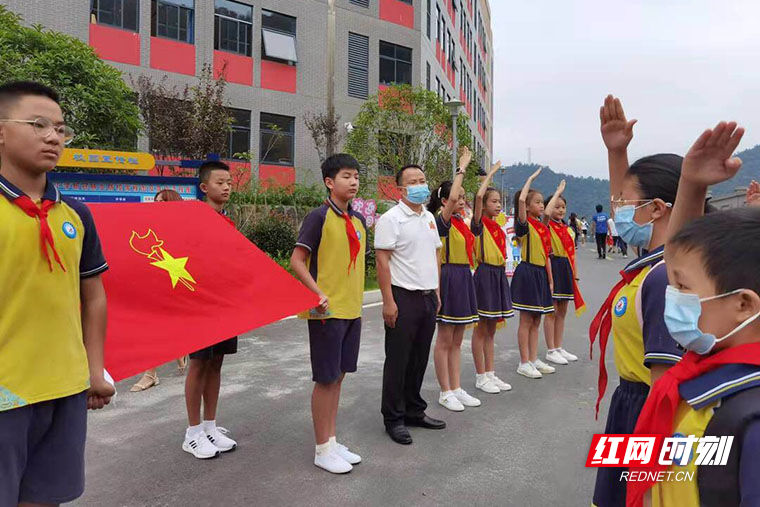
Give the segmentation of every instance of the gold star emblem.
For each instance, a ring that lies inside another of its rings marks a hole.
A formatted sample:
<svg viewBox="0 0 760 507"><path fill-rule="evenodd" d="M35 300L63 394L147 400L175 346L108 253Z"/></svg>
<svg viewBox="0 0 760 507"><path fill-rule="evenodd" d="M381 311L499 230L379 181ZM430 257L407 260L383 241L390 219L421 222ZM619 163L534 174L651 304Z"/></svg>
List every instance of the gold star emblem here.
<svg viewBox="0 0 760 507"><path fill-rule="evenodd" d="M165 270L169 273L171 279L172 287L176 287L177 283L181 281L187 288L194 291L194 288L187 282L195 283L195 281L191 274L188 272L185 266L188 260L188 257L184 257L174 258L162 248L157 248L161 253L162 259L151 263L152 265Z"/></svg>

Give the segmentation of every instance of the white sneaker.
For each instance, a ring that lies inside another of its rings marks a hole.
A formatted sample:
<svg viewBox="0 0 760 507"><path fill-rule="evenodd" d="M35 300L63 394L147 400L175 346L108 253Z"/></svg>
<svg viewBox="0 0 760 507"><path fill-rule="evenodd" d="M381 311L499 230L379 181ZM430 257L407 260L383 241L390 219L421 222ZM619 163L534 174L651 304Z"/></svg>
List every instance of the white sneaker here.
<svg viewBox="0 0 760 507"><path fill-rule="evenodd" d="M335 448L331 448L329 451L322 454L315 454L314 465L334 474L342 474L350 472L354 467L344 459L336 452Z"/></svg>
<svg viewBox="0 0 760 507"><path fill-rule="evenodd" d="M477 407L481 405L481 401L478 399L470 395L464 390L461 387L453 391L456 397L464 406L469 407Z"/></svg>
<svg viewBox="0 0 760 507"><path fill-rule="evenodd" d="M237 445L236 441L228 437L229 431L221 427L216 427L214 430L206 435L209 441L218 448L220 452L226 452L234 450Z"/></svg>
<svg viewBox="0 0 760 507"><path fill-rule="evenodd" d="M497 387L502 391L508 391L512 389L512 387L510 384L503 381L496 376L494 372L487 372L486 374L493 384Z"/></svg>
<svg viewBox="0 0 760 507"><path fill-rule="evenodd" d="M538 379L542 378L542 374L530 363L521 363L517 369L517 373L528 378L534 379Z"/></svg>
<svg viewBox="0 0 760 507"><path fill-rule="evenodd" d="M561 355L568 361L572 362L574 361L578 361L578 357L575 355L570 353L563 348L559 348L558 350Z"/></svg>
<svg viewBox="0 0 760 507"><path fill-rule="evenodd" d="M492 394L496 394L501 392L501 390L489 377L485 375L480 379L476 378L475 387L487 393Z"/></svg>
<svg viewBox="0 0 760 507"><path fill-rule="evenodd" d="M555 368L545 363L539 359L538 359L533 363L534 367L541 373L544 374L550 374L555 372L556 370Z"/></svg>
<svg viewBox="0 0 760 507"><path fill-rule="evenodd" d="M454 393L450 392L451 393L444 395L442 392L438 401L440 405L452 411L459 412L464 411L465 407Z"/></svg>
<svg viewBox="0 0 760 507"><path fill-rule="evenodd" d="M556 349L551 351L547 351L546 356L546 360L553 363L561 365L568 365L568 360L563 357L559 349Z"/></svg>
<svg viewBox="0 0 760 507"><path fill-rule="evenodd" d="M355 465L361 463L361 457L358 455L349 451L349 450L344 444L336 443L333 447L333 451L340 457L351 465Z"/></svg>
<svg viewBox="0 0 760 507"><path fill-rule="evenodd" d="M220 454L220 450L209 440L205 432L202 431L193 438L189 438L186 436L182 446L183 451L187 452L199 459L207 459L214 458Z"/></svg>

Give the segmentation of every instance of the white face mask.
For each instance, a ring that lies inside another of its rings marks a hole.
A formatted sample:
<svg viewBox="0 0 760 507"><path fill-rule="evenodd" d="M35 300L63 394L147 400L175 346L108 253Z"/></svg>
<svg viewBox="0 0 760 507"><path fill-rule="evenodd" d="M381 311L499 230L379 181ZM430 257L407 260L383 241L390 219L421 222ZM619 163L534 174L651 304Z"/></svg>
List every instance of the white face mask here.
<svg viewBox="0 0 760 507"><path fill-rule="evenodd" d="M687 350L691 350L699 354L708 354L716 344L727 339L746 327L760 316L760 313L754 315L743 322L723 337L717 338L712 334L703 332L699 329L698 324L702 309L701 303L730 296L739 293L745 289L738 289L727 293L700 299L698 295L681 292L673 286L668 285L666 289L665 300L664 320L667 328L674 340Z"/></svg>

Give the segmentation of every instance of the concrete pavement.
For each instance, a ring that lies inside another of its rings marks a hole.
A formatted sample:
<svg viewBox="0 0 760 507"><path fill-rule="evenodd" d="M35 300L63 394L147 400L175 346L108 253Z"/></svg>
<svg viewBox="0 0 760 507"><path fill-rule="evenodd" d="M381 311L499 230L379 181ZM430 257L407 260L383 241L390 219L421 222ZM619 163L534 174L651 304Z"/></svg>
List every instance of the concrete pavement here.
<svg viewBox="0 0 760 507"><path fill-rule="evenodd" d="M516 318L497 334L497 375L513 385L513 391L492 396L474 389L474 372L467 333L462 356L463 387L483 400L483 405L458 414L447 411L437 404L438 389L431 357L422 394L429 403L429 415L446 420L447 430L435 431L412 428L413 446L398 446L385 435L379 409L384 355L381 307L375 304L365 309L359 371L347 377L342 394L338 426L338 439L363 456L364 461L346 476L333 476L313 466L314 443L310 415L311 378L306 324L296 319L281 321L241 337L238 353L225 359L218 424L231 430L240 447L214 460L201 461L180 450L186 424L182 379L173 363L160 368L161 385L141 393L127 392L136 378L121 382L114 406L90 415L87 454L87 483L85 495L72 505L105 507L112 506L442 506L506 506L589 506L596 472L583 467L593 432L602 432L610 395L618 380L612 378L599 420L594 420L598 355L592 363L588 358L588 324L614 282L624 260L597 260L590 243L580 250L581 285L590 310L581 318L568 317L565 347L582 358L578 361L536 381L517 376ZM546 353L542 335L539 350ZM607 366L614 378L611 358Z"/></svg>

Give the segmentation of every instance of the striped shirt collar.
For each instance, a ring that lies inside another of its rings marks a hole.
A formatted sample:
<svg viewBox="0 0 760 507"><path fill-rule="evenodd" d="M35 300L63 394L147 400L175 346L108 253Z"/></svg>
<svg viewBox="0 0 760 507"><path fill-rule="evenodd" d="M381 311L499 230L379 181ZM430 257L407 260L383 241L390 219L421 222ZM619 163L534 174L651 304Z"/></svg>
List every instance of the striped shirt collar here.
<svg viewBox="0 0 760 507"><path fill-rule="evenodd" d="M679 387L680 396L694 409L698 410L723 398L749 388L760 387L760 367L755 365L739 364L728 364L683 383Z"/></svg>
<svg viewBox="0 0 760 507"><path fill-rule="evenodd" d="M663 245L634 260L624 268L624 272L629 272L649 266L653 266L662 260L664 255L664 245Z"/></svg>
<svg viewBox="0 0 760 507"><path fill-rule="evenodd" d="M326 200L326 204L338 215L343 217L344 211L328 196ZM347 211L350 217L352 211L352 207L350 201L347 204Z"/></svg>
<svg viewBox="0 0 760 507"><path fill-rule="evenodd" d="M12 201L25 194L1 175L0 176L0 193ZM54 184L51 183L49 179L46 178L46 186L42 198L46 200L52 200L50 201L60 202L61 198L60 193Z"/></svg>

